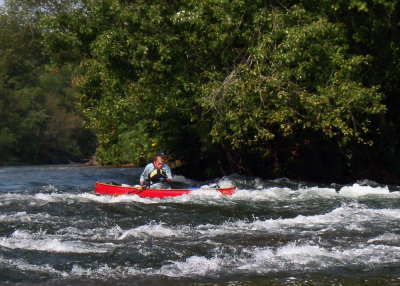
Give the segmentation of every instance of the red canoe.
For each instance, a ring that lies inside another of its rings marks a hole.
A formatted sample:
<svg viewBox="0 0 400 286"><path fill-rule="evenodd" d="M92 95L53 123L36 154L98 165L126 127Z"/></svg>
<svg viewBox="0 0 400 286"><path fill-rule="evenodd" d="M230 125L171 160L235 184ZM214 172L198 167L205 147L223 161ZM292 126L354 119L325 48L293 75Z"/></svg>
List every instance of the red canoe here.
<svg viewBox="0 0 400 286"><path fill-rule="evenodd" d="M206 189L203 188L191 189L145 189L141 191L137 188L133 186L123 186L115 185L104 183L97 182L95 186L95 194L102 195L110 195L114 196L125 195L138 195L139 197L154 198L159 198L180 196L186 194L188 194L193 191L198 190L215 190L220 192L224 195L232 195L236 188L237 187L221 188L215 188L217 189L212 188Z"/></svg>

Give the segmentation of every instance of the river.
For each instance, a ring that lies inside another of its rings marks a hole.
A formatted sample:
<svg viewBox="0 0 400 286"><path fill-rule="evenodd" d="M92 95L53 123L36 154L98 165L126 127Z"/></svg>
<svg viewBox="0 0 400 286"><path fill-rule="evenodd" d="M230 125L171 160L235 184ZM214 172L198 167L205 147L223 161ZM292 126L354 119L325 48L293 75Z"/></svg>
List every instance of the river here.
<svg viewBox="0 0 400 286"><path fill-rule="evenodd" d="M269 180L233 175L206 182L196 182L182 176L175 176L174 180L182 185L193 186L217 183L221 185L236 185L237 189L233 196L224 196L214 191L202 191L179 197L163 199L149 199L132 196L94 196L94 185L96 181L132 184L137 182L141 169L133 168L104 168L69 165L49 166L0 167L0 284L7 285L105 285L400 285L400 193L397 186L387 186L364 180L347 185L324 185L293 181L285 178Z"/></svg>

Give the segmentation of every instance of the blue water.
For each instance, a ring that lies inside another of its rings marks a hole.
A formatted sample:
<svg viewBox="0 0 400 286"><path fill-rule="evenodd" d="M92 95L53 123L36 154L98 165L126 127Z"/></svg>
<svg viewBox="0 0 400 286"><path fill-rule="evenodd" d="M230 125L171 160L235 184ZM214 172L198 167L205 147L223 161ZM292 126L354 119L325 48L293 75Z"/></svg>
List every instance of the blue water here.
<svg viewBox="0 0 400 286"><path fill-rule="evenodd" d="M47 285L400 285L400 193L387 186L367 181L361 181L346 185L321 185L284 179L268 180L234 175L205 182L197 182L181 176L174 176L175 182L181 185L194 186L218 183L222 186L236 185L238 189L233 196L224 196L214 191L196 191L189 195L164 199L149 199L132 196L111 197L94 195L95 181L136 184L141 170L136 168L102 168L68 165L50 166L0 167L0 284Z"/></svg>

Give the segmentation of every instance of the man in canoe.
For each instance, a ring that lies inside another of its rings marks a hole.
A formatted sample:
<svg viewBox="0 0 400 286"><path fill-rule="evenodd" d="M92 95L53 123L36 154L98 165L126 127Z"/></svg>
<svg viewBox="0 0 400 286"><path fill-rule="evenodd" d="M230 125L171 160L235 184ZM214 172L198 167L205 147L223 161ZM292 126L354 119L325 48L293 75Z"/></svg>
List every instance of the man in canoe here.
<svg viewBox="0 0 400 286"><path fill-rule="evenodd" d="M155 188L170 188L169 184L172 180L172 175L170 167L164 163L165 158L165 154L162 152L158 152L154 158L154 162L147 164L143 172L140 177L140 185L139 189L143 189L145 182L148 187Z"/></svg>

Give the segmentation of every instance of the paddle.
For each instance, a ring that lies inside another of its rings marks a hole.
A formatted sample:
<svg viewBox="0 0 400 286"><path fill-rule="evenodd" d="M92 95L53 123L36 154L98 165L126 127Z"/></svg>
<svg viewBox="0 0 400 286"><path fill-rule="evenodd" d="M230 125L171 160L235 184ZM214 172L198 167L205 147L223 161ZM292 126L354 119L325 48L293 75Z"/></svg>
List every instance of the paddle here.
<svg viewBox="0 0 400 286"><path fill-rule="evenodd" d="M131 187L135 187L135 189L124 194L115 194L112 196L116 197L121 195L132 194L137 194L141 192L147 188L146 184L145 186L144 184L141 190L134 186ZM129 187L128 185L124 185L113 181L105 183L107 184L116 186Z"/></svg>
<svg viewBox="0 0 400 286"><path fill-rule="evenodd" d="M136 194L140 193L145 190L148 186L147 185L143 185L141 189L137 188L135 189L137 190L133 190L126 193L128 194Z"/></svg>

